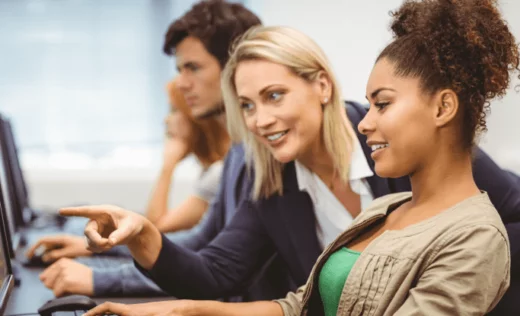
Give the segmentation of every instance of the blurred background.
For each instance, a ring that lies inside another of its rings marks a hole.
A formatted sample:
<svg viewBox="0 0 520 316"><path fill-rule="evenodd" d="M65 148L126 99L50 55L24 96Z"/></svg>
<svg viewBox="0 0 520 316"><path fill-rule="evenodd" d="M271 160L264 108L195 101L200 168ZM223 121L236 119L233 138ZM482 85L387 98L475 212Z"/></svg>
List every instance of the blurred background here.
<svg viewBox="0 0 520 316"><path fill-rule="evenodd" d="M164 129L163 119L168 110L165 83L175 76L174 60L162 54L163 38L169 24L198 1L187 0L0 0L0 113L10 118L14 127L24 173L29 186L32 206L52 209L60 206L81 203L111 203L139 211L144 209L160 166ZM392 37L388 29L389 11L399 6L402 0L244 0L240 1L259 15L265 24L292 26L310 35L325 51L331 60L342 87L345 98L365 102L365 85L376 56ZM481 141L481 147L504 168L520 173L520 125L516 122L520 114L520 90L513 87L520 84L518 79L513 82L507 97L493 102L488 122L489 131ZM189 195L199 167L193 158L188 158L175 171L171 202L172 207ZM520 0L501 0L501 8L516 38L520 40Z"/></svg>

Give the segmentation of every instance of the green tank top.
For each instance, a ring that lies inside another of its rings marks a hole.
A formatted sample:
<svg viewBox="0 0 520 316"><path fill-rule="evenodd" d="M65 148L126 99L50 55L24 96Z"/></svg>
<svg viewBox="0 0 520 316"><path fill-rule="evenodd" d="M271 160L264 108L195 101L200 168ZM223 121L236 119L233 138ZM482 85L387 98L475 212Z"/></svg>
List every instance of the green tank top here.
<svg viewBox="0 0 520 316"><path fill-rule="evenodd" d="M332 316L336 315L341 295L343 289L347 278L351 270L361 253L343 247L332 254L325 263L322 268L319 275L319 291L323 303L325 316Z"/></svg>

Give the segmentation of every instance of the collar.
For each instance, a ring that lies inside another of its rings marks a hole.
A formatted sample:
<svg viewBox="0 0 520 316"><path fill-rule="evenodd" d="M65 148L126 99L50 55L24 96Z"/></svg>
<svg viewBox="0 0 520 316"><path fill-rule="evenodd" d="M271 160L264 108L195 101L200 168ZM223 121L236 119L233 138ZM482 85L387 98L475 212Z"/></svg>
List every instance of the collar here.
<svg viewBox="0 0 520 316"><path fill-rule="evenodd" d="M352 153L351 154L351 160L349 172L349 179L351 182L357 182L354 180L361 180L370 177L374 175L368 163L364 153L358 140L356 136L353 140L354 144ZM309 188L310 183L314 173L312 172L302 164L295 160L295 165L296 175L298 186L300 191L303 191Z"/></svg>

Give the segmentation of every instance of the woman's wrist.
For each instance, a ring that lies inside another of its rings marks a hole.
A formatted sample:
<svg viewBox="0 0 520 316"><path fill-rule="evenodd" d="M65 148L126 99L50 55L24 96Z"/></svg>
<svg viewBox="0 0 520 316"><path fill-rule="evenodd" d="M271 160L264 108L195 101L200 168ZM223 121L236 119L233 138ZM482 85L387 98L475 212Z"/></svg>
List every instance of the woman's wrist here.
<svg viewBox="0 0 520 316"><path fill-rule="evenodd" d="M177 164L181 161L177 159L173 159L169 161L164 161L162 166L161 171L162 175L167 176L171 176L177 165Z"/></svg>
<svg viewBox="0 0 520 316"><path fill-rule="evenodd" d="M133 257L145 270L150 270L155 264L162 248L162 236L158 229L147 219L143 216L143 226L140 232L133 238L129 241L128 246Z"/></svg>

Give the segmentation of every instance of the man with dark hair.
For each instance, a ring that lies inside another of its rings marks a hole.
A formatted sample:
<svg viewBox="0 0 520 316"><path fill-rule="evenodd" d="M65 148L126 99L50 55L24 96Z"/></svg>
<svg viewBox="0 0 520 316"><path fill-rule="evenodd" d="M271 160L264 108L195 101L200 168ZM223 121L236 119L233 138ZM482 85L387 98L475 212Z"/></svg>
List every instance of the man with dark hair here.
<svg viewBox="0 0 520 316"><path fill-rule="evenodd" d="M221 0L208 0L194 5L191 10L182 17L171 24L166 34L163 50L166 54L175 56L177 67L179 73L178 86L183 93L188 104L192 110L192 114L199 119L224 113L220 88L220 73L228 59L230 47L236 38L244 33L250 28L261 23L260 19L241 4L225 2Z"/></svg>
<svg viewBox="0 0 520 316"><path fill-rule="evenodd" d="M193 116L199 119L221 116L224 125L224 110L220 86L220 74L228 58L230 49L235 39L253 26L261 23L259 18L241 4L231 3L220 0L210 0L197 3L185 14L171 24L166 34L163 49L165 53L175 57L178 71L177 86L183 94L187 103L191 108ZM45 271L45 285L54 291L57 296L69 294L81 294L98 296L164 294L155 283L139 272L130 259L128 264L122 265L118 262L109 268L90 268L78 262L63 257ZM169 239L186 248L196 250L203 248L218 234L231 219L235 212L235 205L249 196L249 190L240 184L246 183L245 166L242 147L237 145L232 147L226 159L217 195L210 205L204 219L190 231L170 234ZM251 288L247 294L246 299L266 299L266 292L274 298L286 293L278 293L267 288L268 284ZM69 251L67 257L74 256Z"/></svg>

